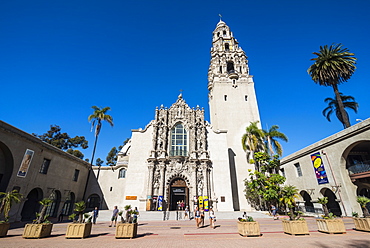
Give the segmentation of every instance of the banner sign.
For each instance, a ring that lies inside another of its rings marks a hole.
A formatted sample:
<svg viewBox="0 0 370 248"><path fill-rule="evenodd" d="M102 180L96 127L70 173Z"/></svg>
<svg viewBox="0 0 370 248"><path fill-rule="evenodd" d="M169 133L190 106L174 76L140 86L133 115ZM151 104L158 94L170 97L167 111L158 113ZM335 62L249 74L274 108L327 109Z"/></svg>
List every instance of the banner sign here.
<svg viewBox="0 0 370 248"><path fill-rule="evenodd" d="M30 165L34 154L34 151L27 149L24 155L23 159L21 163L21 165L17 174L18 177L26 177L26 175L28 171Z"/></svg>
<svg viewBox="0 0 370 248"><path fill-rule="evenodd" d="M199 203L198 207L201 208L203 208L203 196L199 196L198 199L198 203Z"/></svg>
<svg viewBox="0 0 370 248"><path fill-rule="evenodd" d="M314 169L318 183L319 185L329 183L326 172L321 156L320 152L318 152L311 155L311 159L314 167Z"/></svg>
<svg viewBox="0 0 370 248"><path fill-rule="evenodd" d="M207 212L209 211L209 203L208 196L203 196L203 199L204 211Z"/></svg>
<svg viewBox="0 0 370 248"><path fill-rule="evenodd" d="M137 200L137 196L126 196L126 200Z"/></svg>
<svg viewBox="0 0 370 248"><path fill-rule="evenodd" d="M163 211L163 206L162 208L163 202L163 196L158 196L158 209L156 210L161 211Z"/></svg>

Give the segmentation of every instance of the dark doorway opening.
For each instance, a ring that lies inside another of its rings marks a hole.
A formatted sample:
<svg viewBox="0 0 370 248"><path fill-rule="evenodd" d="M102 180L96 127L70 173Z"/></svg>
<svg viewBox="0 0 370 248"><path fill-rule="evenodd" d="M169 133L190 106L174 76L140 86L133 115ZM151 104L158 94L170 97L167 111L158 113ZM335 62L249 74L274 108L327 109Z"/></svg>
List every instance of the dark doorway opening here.
<svg viewBox="0 0 370 248"><path fill-rule="evenodd" d="M170 188L170 205L169 209L172 210L184 210L187 205L188 207L188 188L185 181L181 178L177 178L172 181ZM179 207L179 205L182 201L183 203L183 209L181 209L181 204Z"/></svg>
<svg viewBox="0 0 370 248"><path fill-rule="evenodd" d="M30 192L27 196L27 200L24 204L21 214L22 219L20 220L25 221L34 220L36 217L36 212L39 212L40 208L41 205L40 205L39 201L41 201L43 197L43 193L41 189L39 188L34 188L34 189L30 191Z"/></svg>

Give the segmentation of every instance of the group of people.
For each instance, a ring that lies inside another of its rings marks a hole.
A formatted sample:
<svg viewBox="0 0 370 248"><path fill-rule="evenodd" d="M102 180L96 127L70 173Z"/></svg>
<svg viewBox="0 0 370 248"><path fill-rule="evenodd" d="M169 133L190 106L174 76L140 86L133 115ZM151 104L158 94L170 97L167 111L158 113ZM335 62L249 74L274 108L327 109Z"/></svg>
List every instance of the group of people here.
<svg viewBox="0 0 370 248"><path fill-rule="evenodd" d="M196 223L196 227L199 228L203 227L204 226L205 212L203 208L201 208L195 207L194 211L194 215ZM212 207L210 207L209 212L209 219L210 223L209 226L214 229L215 228L215 224L216 218L214 211Z"/></svg>

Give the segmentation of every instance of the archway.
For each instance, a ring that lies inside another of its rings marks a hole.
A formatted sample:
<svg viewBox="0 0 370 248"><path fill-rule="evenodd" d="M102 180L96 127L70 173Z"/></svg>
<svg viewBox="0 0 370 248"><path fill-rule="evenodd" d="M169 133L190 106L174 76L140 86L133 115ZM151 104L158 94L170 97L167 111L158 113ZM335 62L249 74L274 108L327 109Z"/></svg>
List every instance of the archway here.
<svg viewBox="0 0 370 248"><path fill-rule="evenodd" d="M100 210L100 203L101 201L99 195L95 194L93 194L89 196L87 202L87 208L90 210L95 209L93 208L98 207Z"/></svg>
<svg viewBox="0 0 370 248"><path fill-rule="evenodd" d="M189 191L188 193L188 188L184 179L180 178L176 178L172 180L170 184L170 203L169 210L177 210L178 208L178 202L184 201L186 207L189 203L189 196L188 198Z"/></svg>
<svg viewBox="0 0 370 248"><path fill-rule="evenodd" d="M337 216L342 216L342 212L340 208L338 201L337 203L337 198L335 194L329 189L327 188L323 188L321 191L321 192L324 197L328 197L328 201L327 205L329 212L330 212Z"/></svg>
<svg viewBox="0 0 370 248"><path fill-rule="evenodd" d="M13 157L9 149L4 143L0 142L0 192L6 192L13 170L13 166L14 162L13 161Z"/></svg>
<svg viewBox="0 0 370 248"><path fill-rule="evenodd" d="M46 211L46 215L49 215L51 217L57 217L57 213L61 199L61 195L60 191L57 190L53 192L52 193L49 197L53 202L49 205Z"/></svg>
<svg viewBox="0 0 370 248"><path fill-rule="evenodd" d="M72 192L70 192L67 197L62 210L63 215L68 215L72 214L74 208L75 198L75 194Z"/></svg>
<svg viewBox="0 0 370 248"><path fill-rule="evenodd" d="M310 201L312 200L309 194L305 191L301 191L300 193L305 203L304 202L306 212L315 212L313 203Z"/></svg>
<svg viewBox="0 0 370 248"><path fill-rule="evenodd" d="M27 221L32 220L36 218L36 211L37 213L40 209L40 205L39 201L42 200L43 196L43 193L41 189L39 188L35 188L30 191L31 192L27 195L27 199L23 206L21 214L21 220L23 221Z"/></svg>

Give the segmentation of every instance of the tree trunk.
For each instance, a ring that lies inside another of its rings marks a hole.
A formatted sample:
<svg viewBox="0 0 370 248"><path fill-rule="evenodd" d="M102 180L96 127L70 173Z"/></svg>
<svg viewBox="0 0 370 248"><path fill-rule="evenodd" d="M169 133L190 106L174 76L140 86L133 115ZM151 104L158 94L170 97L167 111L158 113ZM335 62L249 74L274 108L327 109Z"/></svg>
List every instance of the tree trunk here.
<svg viewBox="0 0 370 248"><path fill-rule="evenodd" d="M364 207L363 208L363 213L365 218L370 217L369 211L368 210L366 206Z"/></svg>
<svg viewBox="0 0 370 248"><path fill-rule="evenodd" d="M326 204L322 204L323 210L324 212L324 216L327 217L329 216L329 212Z"/></svg>
<svg viewBox="0 0 370 248"><path fill-rule="evenodd" d="M350 123L347 115L341 98L339 92L337 84L333 84L332 87L333 87L337 102L338 103L339 111L341 115L343 122L344 127L346 128L350 127Z"/></svg>

